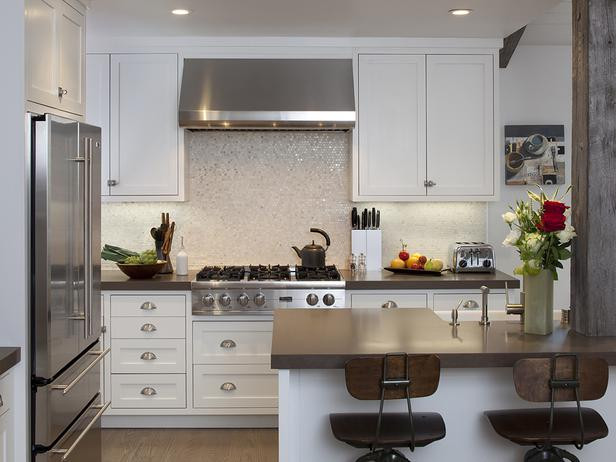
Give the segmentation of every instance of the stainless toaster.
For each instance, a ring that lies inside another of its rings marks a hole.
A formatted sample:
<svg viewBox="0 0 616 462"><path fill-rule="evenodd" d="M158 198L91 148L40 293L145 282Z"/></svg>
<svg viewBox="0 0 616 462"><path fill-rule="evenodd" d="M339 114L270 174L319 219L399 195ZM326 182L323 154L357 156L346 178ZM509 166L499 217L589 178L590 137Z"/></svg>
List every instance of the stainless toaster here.
<svg viewBox="0 0 616 462"><path fill-rule="evenodd" d="M456 242L451 247L451 268L453 272L460 273L468 272L491 273L495 271L494 251L491 245L481 242Z"/></svg>

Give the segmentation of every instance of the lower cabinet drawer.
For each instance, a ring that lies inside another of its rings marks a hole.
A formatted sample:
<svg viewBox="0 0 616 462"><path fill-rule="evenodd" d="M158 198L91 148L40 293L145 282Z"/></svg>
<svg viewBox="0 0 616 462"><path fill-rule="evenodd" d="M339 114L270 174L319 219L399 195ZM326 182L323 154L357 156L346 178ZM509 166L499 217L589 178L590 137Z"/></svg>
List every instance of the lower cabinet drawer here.
<svg viewBox="0 0 616 462"><path fill-rule="evenodd" d="M111 316L155 317L174 316L182 317L186 315L186 297L183 295L170 295L152 294L150 295L111 295L110 302Z"/></svg>
<svg viewBox="0 0 616 462"><path fill-rule="evenodd" d="M435 293L433 307L434 311L446 311L450 312L457 307L460 302L462 302L458 312L467 311L481 311L482 296L480 290L475 293ZM505 294L501 293L490 293L488 296L488 310L505 312Z"/></svg>
<svg viewBox="0 0 616 462"><path fill-rule="evenodd" d="M182 374L142 374L136 375L130 374L112 374L111 378L112 396L112 408L118 408L153 409L186 408L186 376Z"/></svg>
<svg viewBox="0 0 616 462"><path fill-rule="evenodd" d="M403 308L427 308L427 294L394 293L384 293L380 294L351 294L351 308L385 308L388 302L394 302L392 307Z"/></svg>
<svg viewBox="0 0 616 462"><path fill-rule="evenodd" d="M193 363L198 364L270 364L270 357L272 338L272 322L221 322L212 321L208 322L193 322Z"/></svg>
<svg viewBox="0 0 616 462"><path fill-rule="evenodd" d="M139 339L181 339L185 338L186 320L184 317L112 317L111 322L111 332L112 338Z"/></svg>
<svg viewBox="0 0 616 462"><path fill-rule="evenodd" d="M235 365L217 366L195 365L193 381L194 408L276 408L278 404L278 375L266 365Z"/></svg>
<svg viewBox="0 0 616 462"><path fill-rule="evenodd" d="M148 339L144 340L114 339L112 343L111 360L111 373L165 373L169 374L178 373L185 373L185 339Z"/></svg>

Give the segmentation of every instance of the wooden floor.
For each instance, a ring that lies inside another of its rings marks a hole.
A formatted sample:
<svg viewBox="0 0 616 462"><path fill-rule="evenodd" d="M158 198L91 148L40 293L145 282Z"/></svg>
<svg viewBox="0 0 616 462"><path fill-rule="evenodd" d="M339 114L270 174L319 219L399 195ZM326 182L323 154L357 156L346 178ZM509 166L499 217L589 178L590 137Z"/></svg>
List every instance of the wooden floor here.
<svg viewBox="0 0 616 462"><path fill-rule="evenodd" d="M103 462L252 462L276 462L278 458L278 434L276 429L118 429L104 429L102 433L103 451Z"/></svg>

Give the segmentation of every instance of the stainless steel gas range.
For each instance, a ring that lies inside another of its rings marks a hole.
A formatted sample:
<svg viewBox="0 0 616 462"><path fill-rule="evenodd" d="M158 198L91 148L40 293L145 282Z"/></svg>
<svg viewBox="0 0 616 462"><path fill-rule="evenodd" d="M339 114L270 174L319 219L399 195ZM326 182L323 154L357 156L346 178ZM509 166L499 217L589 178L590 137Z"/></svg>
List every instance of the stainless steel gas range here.
<svg viewBox="0 0 616 462"><path fill-rule="evenodd" d="M335 266L329 266L321 268L294 267L280 265L232 266L219 267L207 266L202 269L191 284L192 294L192 315L269 315L274 309L285 308L341 308L345 306L345 283Z"/></svg>

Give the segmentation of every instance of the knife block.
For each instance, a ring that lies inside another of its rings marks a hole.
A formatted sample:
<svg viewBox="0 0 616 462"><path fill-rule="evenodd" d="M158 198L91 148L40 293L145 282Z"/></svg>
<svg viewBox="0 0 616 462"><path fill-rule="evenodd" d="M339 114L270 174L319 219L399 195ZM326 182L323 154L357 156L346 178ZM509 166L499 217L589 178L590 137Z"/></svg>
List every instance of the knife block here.
<svg viewBox="0 0 616 462"><path fill-rule="evenodd" d="M366 271L378 271L382 269L382 230L351 230L351 239L352 253L359 257L359 255L363 253L366 258Z"/></svg>

